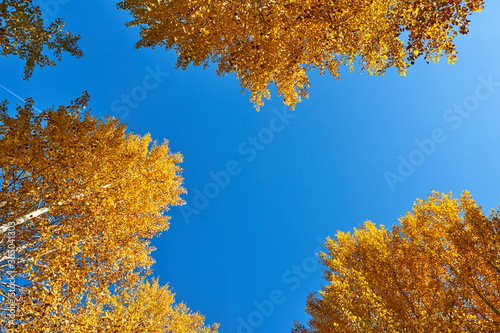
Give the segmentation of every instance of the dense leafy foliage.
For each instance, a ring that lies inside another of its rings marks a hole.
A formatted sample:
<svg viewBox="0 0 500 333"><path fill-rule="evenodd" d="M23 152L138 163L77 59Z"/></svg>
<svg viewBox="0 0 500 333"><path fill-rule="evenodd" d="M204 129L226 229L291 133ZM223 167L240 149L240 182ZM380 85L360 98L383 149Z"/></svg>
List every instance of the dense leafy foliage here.
<svg viewBox="0 0 500 333"><path fill-rule="evenodd" d="M309 329L297 323L293 333L361 332L500 332L500 210L493 210L488 218L473 201L468 192L464 192L460 199L452 199L446 195L431 194L427 201L418 200L412 211L400 219L400 225L388 230L381 226L377 228L373 223L369 222L352 233L339 232L334 239L328 239L325 245L328 251L319 255L326 269L324 275L329 284L317 294L311 293L308 299L306 310L312 317L309 322Z"/></svg>
<svg viewBox="0 0 500 333"><path fill-rule="evenodd" d="M77 44L80 37L79 35L73 35L69 32L63 30L64 23L61 19L57 19L48 25L43 21L42 14L39 7L34 5L31 0L5 0L0 3L0 55L6 56L11 55L17 56L21 59L25 60L24 78L29 79L32 75L35 67L54 66L56 62L51 59L44 53L46 48L52 51L57 60L61 60L61 53L65 51L78 58L82 57L83 53Z"/></svg>
<svg viewBox="0 0 500 333"><path fill-rule="evenodd" d="M453 40L458 33L467 34L470 13L482 10L483 0L404 1L400 0L341 0L335 1L313 0L243 0L239 1L203 0L174 0L170 1L154 0L122 0L117 6L132 13L133 19L128 26L140 26L140 39L136 47L163 47L167 49L175 48L178 55L177 66L184 69L188 64L205 65L212 61L218 65L217 74L223 75L233 72L240 79L242 88L250 90L252 103L258 108L263 105L263 98L270 99L269 84L274 83L279 94L284 96L284 103L292 107L304 97L308 96L307 90L309 86L307 71L314 68L331 73L335 78L339 78L339 65L343 63L353 69L354 62L358 61L362 70L366 69L370 74L383 75L389 67L395 67L400 74L404 76L408 66L421 56L428 61L437 61L443 55L447 55L449 62L455 62L457 53Z"/></svg>
<svg viewBox="0 0 500 333"><path fill-rule="evenodd" d="M32 99L18 107L16 116L9 116L6 102L0 104L0 214L2 239L0 243L0 280L3 308L16 297L17 312L15 318L15 332L92 332L89 321L96 321L96 308L118 310L116 297L125 291L137 289L146 292L146 296L160 298L146 300L153 303L169 297L163 289L155 289L148 285L138 285L142 276L149 274L154 261L150 255L154 248L150 246L150 239L168 228L170 218L164 214L170 206L183 203L179 195L185 192L180 174L181 155L171 153L166 142L152 145L149 135L143 136L125 133L125 127L114 118L98 119L84 111L88 101L87 93L68 105L35 112ZM160 315L163 321L170 311L201 327L200 316L194 317L184 308L172 309ZM14 284L11 279L13 275L19 277ZM124 298L127 304L132 301L128 298Z"/></svg>

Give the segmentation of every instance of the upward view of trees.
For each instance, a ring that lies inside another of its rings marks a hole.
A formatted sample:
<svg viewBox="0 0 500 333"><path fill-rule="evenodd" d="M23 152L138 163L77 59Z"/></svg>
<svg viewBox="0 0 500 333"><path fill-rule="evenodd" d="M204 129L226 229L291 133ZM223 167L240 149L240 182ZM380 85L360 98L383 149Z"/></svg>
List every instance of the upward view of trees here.
<svg viewBox="0 0 500 333"><path fill-rule="evenodd" d="M319 254L325 268L325 278L328 284L317 294L313 293L308 297L306 310L311 316L308 328L297 323L293 333L366 332L500 332L500 210L493 210L488 218L472 199L467 191L458 199L453 199L449 196L434 193L426 200L418 200L413 209L400 219L400 224L389 230L369 222L352 233L339 232L334 239L328 239L325 244L327 252Z"/></svg>
<svg viewBox="0 0 500 333"><path fill-rule="evenodd" d="M132 13L133 19L128 26L140 26L140 38L135 47L159 47L169 49L174 48L178 55L177 66L184 69L190 64L207 66L211 60L217 65L217 73L222 76L233 72L241 83L242 88L250 90L251 100L257 109L263 105L263 99L270 99L269 84L274 83L285 104L293 108L303 97L307 97L309 84L307 70L318 69L321 73L328 72L338 79L340 65L345 64L352 70L357 61L361 69L375 75L382 75L392 66L404 77L408 66L422 56L427 62L436 61L445 54L450 62L455 62L457 53L453 40L458 33L467 34L470 13L482 10L483 0L450 0L428 1L386 0L335 1L313 0L293 0L287 1L265 0L221 1L206 0L190 1L122 0L117 6Z"/></svg>
<svg viewBox="0 0 500 333"><path fill-rule="evenodd" d="M118 119L93 117L87 107L90 98L86 92L70 103L35 113L34 100L28 99L10 116L7 101L0 102L0 301L4 320L0 324L1 332L124 332L217 333L219 324L206 326L203 315L193 312L183 303L176 303L170 285L160 286L158 279L149 279L153 262L150 240L169 228L168 208L183 204L182 154L170 152L168 142L154 143L149 135L142 136L127 132ZM468 32L469 16L483 8L483 0L446 0L430 1L372 0L346 1L298 0L194 1L122 0L117 6L131 13L132 19L127 25L140 27L140 39L135 46L173 48L178 52L177 66L184 69L190 64L207 66L211 60L216 64L219 76L234 73L243 87L251 92L251 100L258 110L270 96L269 85L274 83L285 104L293 108L307 93L309 82L307 72L312 69L330 73L338 79L341 63L353 70L356 63L370 74L382 75L392 67L402 76L418 58L434 63L444 56L452 63L458 59L453 38ZM487 217L465 191L459 199L433 193L425 200L421 200L390 230L369 222L352 233L340 233L325 242L327 252L320 254L328 285L308 298L306 308L311 317L306 326L296 323L293 333L368 332L500 332L500 211L494 209ZM80 58L84 54L77 44L80 37L63 30L64 21L43 22L41 10L30 0L7 0L0 2L0 55L17 57L25 61L24 78L29 80L35 68L55 65L47 50L59 61L63 51Z"/></svg>

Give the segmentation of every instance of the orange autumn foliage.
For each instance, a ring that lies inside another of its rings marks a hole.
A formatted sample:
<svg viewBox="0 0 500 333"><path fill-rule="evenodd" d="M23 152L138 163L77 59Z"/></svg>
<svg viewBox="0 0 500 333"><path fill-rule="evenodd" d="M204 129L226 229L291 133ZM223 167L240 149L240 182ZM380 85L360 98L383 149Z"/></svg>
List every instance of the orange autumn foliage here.
<svg viewBox="0 0 500 333"><path fill-rule="evenodd" d="M184 303L174 304L174 295L166 286L160 287L156 278L151 281L143 281L119 294L113 295L105 310L102 306L89 307L88 311L83 317L85 322L73 332L135 332L140 333L144 332L153 333L217 333L218 325L204 326L204 317L198 313L191 313Z"/></svg>
<svg viewBox="0 0 500 333"><path fill-rule="evenodd" d="M450 62L456 61L457 52L453 41L458 33L467 34L470 14L483 8L484 0L443 0L439 1L393 0L339 0L335 1L313 0L246 0L232 1L210 0L175 0L169 1L147 0L123 0L118 3L119 8L129 11L134 19L127 25L140 27L140 38L135 47L158 47L177 50L177 66L184 69L190 64L207 66L211 60L217 65L218 76L233 73L240 81L242 88L251 91L251 101L258 110L263 104L263 99L270 99L269 84L274 83L285 104L293 108L304 97L308 96L309 81L307 71L316 68L322 73L327 71L338 79L340 65L345 63L352 71L355 63L359 62L360 69L374 75L383 75L390 67L395 67L400 75L405 76L408 66L421 56L428 61L436 61L445 54Z"/></svg>
<svg viewBox="0 0 500 333"><path fill-rule="evenodd" d="M77 44L80 38L80 35L72 35L70 32L63 30L65 24L62 19L57 19L53 22L44 22L42 12L38 6L33 4L32 0L3 0L0 4L0 55L7 56L14 55L25 61L24 74L24 79L29 79L32 75L35 67L54 66L56 62L47 55L47 50L52 51L53 55L57 60L61 60L62 52L67 52L80 59L84 54Z"/></svg>
<svg viewBox="0 0 500 333"><path fill-rule="evenodd" d="M368 332L500 332L500 210L492 210L489 217L484 215L466 191L458 200L435 192L426 200L418 200L413 209L400 219L400 225L388 230L381 226L377 227L369 221L352 233L338 232L334 239L328 239L325 244L327 251L319 255L325 267L325 278L328 284L317 293L309 294L306 310L311 316L307 328L297 322L293 333Z"/></svg>
<svg viewBox="0 0 500 333"><path fill-rule="evenodd" d="M150 254L154 250L149 240L169 227L169 217L164 214L170 206L182 204L181 194L185 192L179 164L182 160L182 155L171 153L166 141L162 144L152 143L149 135L142 136L125 133L125 127L114 118L98 119L85 110L89 97L85 94L68 105L36 112L32 100L28 100L24 106L18 106L16 116L9 116L6 102L0 103L0 231L3 237L0 242L0 285L2 309L7 307L13 296L17 297L14 326L4 321L1 328L18 332L104 332L100 326L90 326L96 317L96 308L116 308L116 297L126 290L150 290L149 303L159 302L166 297L164 289L154 289L149 285L139 284L142 276L149 274L154 261ZM189 319L186 311L164 309L163 316L187 314L185 320L201 327L202 319ZM11 275L18 277L13 285ZM164 326L161 332L170 331Z"/></svg>

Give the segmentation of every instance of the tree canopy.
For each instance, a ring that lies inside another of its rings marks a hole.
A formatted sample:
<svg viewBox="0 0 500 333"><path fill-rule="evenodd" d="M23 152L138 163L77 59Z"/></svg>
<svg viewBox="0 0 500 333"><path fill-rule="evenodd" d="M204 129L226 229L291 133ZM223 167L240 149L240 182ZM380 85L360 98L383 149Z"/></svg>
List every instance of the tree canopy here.
<svg viewBox="0 0 500 333"><path fill-rule="evenodd" d="M138 290L150 297L160 297L146 302L171 299L166 291L147 284L138 285L142 276L147 276L154 261L150 254L154 249L149 240L169 227L169 217L164 214L170 206L182 204L181 194L185 192L182 183L180 163L183 156L170 152L167 142L161 144L153 143L149 135L141 136L125 132L125 126L113 118L98 119L85 110L89 97L85 94L68 105L36 112L32 100L28 99L24 106L18 106L16 116L9 116L6 102L0 103L0 214L2 238L0 244L0 282L3 309L7 308L9 301L16 297L17 310L14 327L16 332L94 332L87 325L96 318L95 308L112 308L111 314L121 310L116 307L117 297L127 290ZM161 314L162 318L174 316L186 317L187 322L197 322L200 328L200 317L194 317L182 306ZM122 301L128 304L133 301L126 297ZM13 283L12 276L19 278Z"/></svg>
<svg viewBox="0 0 500 333"><path fill-rule="evenodd" d="M306 310L311 316L308 328L296 322L295 333L358 332L500 332L500 210L492 210L488 218L465 191L459 199L452 199L450 195L440 195L434 192L427 200L418 200L413 209L400 219L400 224L389 230L368 221L360 228L348 233L338 232L334 239L328 239L325 244L327 251L320 254L320 260L325 268L324 278L329 282L318 294L312 292L308 297Z"/></svg>
<svg viewBox="0 0 500 333"><path fill-rule="evenodd" d="M91 307L85 317L85 325L81 326L80 332L135 332L140 333L144 332L159 333L217 333L218 324L208 327L204 325L204 316L197 313L191 313L185 304L179 303L174 305L174 295L166 286L160 287L156 278L151 281L143 281L121 293L113 295L106 309L101 306Z"/></svg>
<svg viewBox="0 0 500 333"><path fill-rule="evenodd" d="M54 66L56 62L45 53L45 48L51 50L56 59L61 60L62 51L68 52L79 59L83 54L77 43L81 36L74 35L67 31L63 30L65 23L59 18L49 24L43 21L41 10L38 6L33 5L32 0L4 0L0 5L0 55L6 56L11 55L17 56L21 59L25 60L24 75L24 79L29 79L32 75L35 67Z"/></svg>
<svg viewBox="0 0 500 333"><path fill-rule="evenodd" d="M338 79L340 65L345 63L352 71L355 62L359 62L360 69L375 75L382 75L393 66L404 77L408 67L421 57L428 61L437 61L445 54L450 62L454 62L458 53L453 42L458 33L467 34L470 14L483 8L483 0L442 0L438 1L368 0L351 1L295 0L283 1L267 0L219 1L205 0L189 1L123 0L118 3L119 8L129 11L133 17L128 26L140 26L140 38L135 47L160 47L168 49L174 48L178 55L177 66L184 69L190 64L207 66L211 60L217 65L217 73L222 76L233 72L241 83L242 88L250 90L251 100L257 109L263 105L263 99L270 99L269 84L274 83L285 104L292 108L304 97L308 96L309 81L307 71L311 69L318 69L323 74L326 70Z"/></svg>

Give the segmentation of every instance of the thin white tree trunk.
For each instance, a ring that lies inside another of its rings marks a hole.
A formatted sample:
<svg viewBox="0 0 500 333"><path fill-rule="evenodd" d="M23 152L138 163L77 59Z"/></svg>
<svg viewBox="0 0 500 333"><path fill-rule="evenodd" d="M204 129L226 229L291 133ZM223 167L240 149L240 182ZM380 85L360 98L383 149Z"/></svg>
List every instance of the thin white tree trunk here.
<svg viewBox="0 0 500 333"><path fill-rule="evenodd" d="M6 233L8 231L9 227L14 226L14 227L25 223L30 220L36 217L46 213L50 210L48 209L50 208L44 207L37 210L27 214L23 216L13 220L1 226L0 227L0 234Z"/></svg>
<svg viewBox="0 0 500 333"><path fill-rule="evenodd" d="M0 227L0 234L5 234L11 225L8 225L14 223L13 227L14 226L17 226L25 223L31 219L32 219L48 212L50 208L44 207L37 210L27 214L23 216L13 220L1 226ZM1 203L0 201L0 208L6 205L7 203L6 201L2 201ZM74 198L79 198L83 196L83 194L79 194L74 196ZM102 186L102 188L107 188L111 186L111 184L107 184L107 185ZM58 202L58 205L62 205L62 202Z"/></svg>

